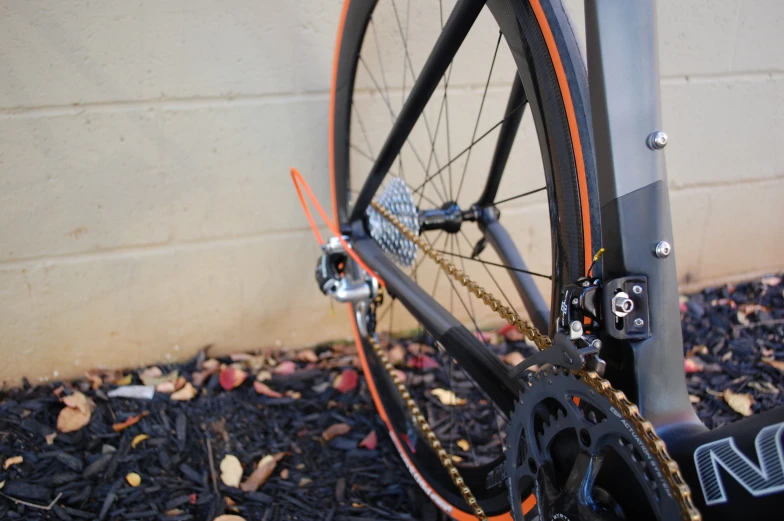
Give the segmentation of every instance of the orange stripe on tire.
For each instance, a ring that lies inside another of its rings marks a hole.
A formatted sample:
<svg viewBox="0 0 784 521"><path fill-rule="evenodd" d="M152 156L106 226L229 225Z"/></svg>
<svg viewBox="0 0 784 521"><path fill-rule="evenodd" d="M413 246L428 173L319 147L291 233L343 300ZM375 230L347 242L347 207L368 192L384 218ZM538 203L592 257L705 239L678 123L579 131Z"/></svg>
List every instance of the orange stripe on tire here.
<svg viewBox="0 0 784 521"><path fill-rule="evenodd" d="M587 270L592 260L592 245L590 212L585 167L578 126L567 78L555 41L546 16L538 0L528 0L534 12L546 43L558 81L563 100L568 122L573 146L578 177L578 183L581 207L584 243L584 255L585 269Z"/></svg>

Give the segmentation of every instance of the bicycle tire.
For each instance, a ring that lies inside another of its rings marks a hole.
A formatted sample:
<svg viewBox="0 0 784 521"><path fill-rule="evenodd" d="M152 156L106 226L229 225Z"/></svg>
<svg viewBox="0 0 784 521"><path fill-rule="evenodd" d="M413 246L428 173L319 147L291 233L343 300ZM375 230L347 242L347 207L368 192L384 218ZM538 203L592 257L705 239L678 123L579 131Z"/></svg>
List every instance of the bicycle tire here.
<svg viewBox="0 0 784 521"><path fill-rule="evenodd" d="M575 37L560 0L490 0L487 4L513 54L534 119L546 177L551 230L553 277L551 302L557 302L562 286L584 275L593 254L597 249L601 232L598 208L598 193L593 153L586 72ZM361 49L368 23L378 1L362 2L346 0L342 10L334 61L330 104L329 147L331 183L336 223L347 224L350 176L349 143L354 83ZM474 519L451 480L425 442L423 447L412 447L405 443L408 426L406 409L395 388L370 346L359 334L353 312L349 310L360 359L374 402L403 460L419 485L437 506L456 519ZM508 501L504 487L489 489L484 485L488 469L481 467L462 474L490 519L510 519Z"/></svg>

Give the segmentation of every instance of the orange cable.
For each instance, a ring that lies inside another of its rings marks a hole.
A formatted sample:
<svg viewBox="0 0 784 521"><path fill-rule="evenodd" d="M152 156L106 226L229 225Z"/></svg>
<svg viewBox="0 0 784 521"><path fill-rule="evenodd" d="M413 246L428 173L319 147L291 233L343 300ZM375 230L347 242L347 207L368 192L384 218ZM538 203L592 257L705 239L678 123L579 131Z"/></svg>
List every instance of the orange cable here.
<svg viewBox="0 0 784 521"><path fill-rule="evenodd" d="M305 180L297 169L293 167L291 169L291 175L301 203L312 230L317 240L321 246L324 246L324 241L318 229L311 212L305 200L302 190L304 187L305 193L329 229L339 240L343 246L347 254L355 260L359 266L363 268L369 275L377 279L382 286L385 286L384 281L372 270L368 267L365 263L343 238L343 237L335 223L329 219Z"/></svg>

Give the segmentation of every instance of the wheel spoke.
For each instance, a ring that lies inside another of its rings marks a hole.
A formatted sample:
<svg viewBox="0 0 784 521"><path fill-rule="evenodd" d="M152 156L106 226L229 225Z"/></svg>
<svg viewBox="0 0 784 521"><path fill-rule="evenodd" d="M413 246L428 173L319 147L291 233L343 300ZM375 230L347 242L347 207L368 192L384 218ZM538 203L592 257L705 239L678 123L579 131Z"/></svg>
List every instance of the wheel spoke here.
<svg viewBox="0 0 784 521"><path fill-rule="evenodd" d="M476 137L477 132L486 97L492 73L497 56L502 36L500 30L498 36L490 68L484 89L482 98L478 112L471 140L473 142ZM471 149L469 149L468 155L464 164L463 172L462 172L455 199L458 200L460 195L465 177L468 167L471 155Z"/></svg>
<svg viewBox="0 0 784 521"><path fill-rule="evenodd" d="M514 115L519 110L523 108L526 104L521 104L512 111L506 114L504 118L496 123L457 155L451 158L447 164L443 166L434 173L426 178L424 183L418 186L412 193L417 193L423 189L426 184L436 177L442 174L442 172L458 159L471 150L471 148L480 142L494 130L503 124L506 119Z"/></svg>
<svg viewBox="0 0 784 521"><path fill-rule="evenodd" d="M542 191L546 190L546 186L533 190L504 199L503 200L494 202L494 206L514 200L538 193Z"/></svg>
<svg viewBox="0 0 784 521"><path fill-rule="evenodd" d="M515 271L552 280L552 276L526 270L520 269L505 265L501 264L461 255L442 250L438 250L434 250L439 253L453 256L459 258L473 261L492 266L500 267L510 271Z"/></svg>

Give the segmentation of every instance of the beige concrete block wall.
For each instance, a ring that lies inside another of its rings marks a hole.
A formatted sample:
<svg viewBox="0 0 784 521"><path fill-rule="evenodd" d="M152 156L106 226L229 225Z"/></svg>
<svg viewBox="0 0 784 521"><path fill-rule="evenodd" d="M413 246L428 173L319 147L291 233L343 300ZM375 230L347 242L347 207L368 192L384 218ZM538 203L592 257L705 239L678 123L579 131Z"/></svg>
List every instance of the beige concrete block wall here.
<svg viewBox="0 0 784 521"><path fill-rule="evenodd" d="M332 52L341 5L338 0L279 2L240 0L139 1L135 2L76 0L56 2L0 0L0 206L4 222L0 235L0 381L78 375L91 366L119 367L189 357L207 343L224 352L280 345L299 346L348 334L344 309L333 315L310 279L317 252L288 178L288 166L299 166L322 201L329 200L326 139ZM659 0L664 125L672 141L667 150L680 280L692 287L783 268L784 154L781 144L784 121L784 4L775 0L705 0L690 2ZM537 228L521 225L517 232L530 255L539 257ZM524 216L541 210L541 202L512 210ZM581 2L569 0L579 27ZM463 95L480 96L468 78ZM497 81L497 102L503 104L503 80Z"/></svg>

